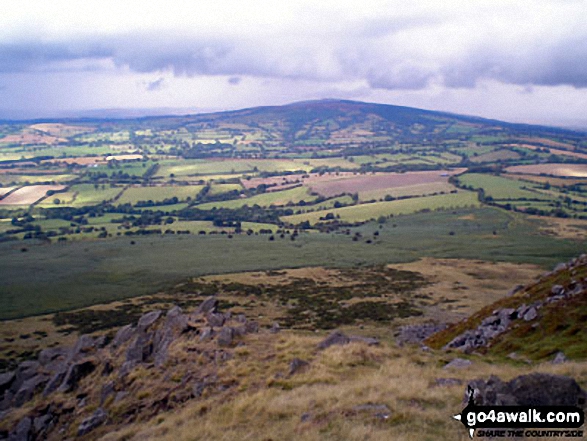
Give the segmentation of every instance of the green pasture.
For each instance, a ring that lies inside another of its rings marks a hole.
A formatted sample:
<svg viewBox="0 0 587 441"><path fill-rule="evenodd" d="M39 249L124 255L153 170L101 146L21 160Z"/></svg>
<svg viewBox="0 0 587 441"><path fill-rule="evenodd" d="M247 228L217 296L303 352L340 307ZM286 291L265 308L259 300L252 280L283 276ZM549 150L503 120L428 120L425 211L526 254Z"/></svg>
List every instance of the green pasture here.
<svg viewBox="0 0 587 441"><path fill-rule="evenodd" d="M117 204L122 204L129 203L133 205L140 201L150 201L157 202L176 197L181 201L185 201L188 197L194 199L204 186L200 185L183 185L181 186L157 186L129 187L125 190L117 201Z"/></svg>
<svg viewBox="0 0 587 441"><path fill-rule="evenodd" d="M310 202L317 198L309 194L309 190L305 187L301 186L295 188L281 191L269 192L246 198L240 198L233 200L204 203L195 207L204 210L209 210L213 208L228 208L233 209L242 207L246 205L251 206L258 205L262 207L285 205L289 203L297 204L301 201Z"/></svg>

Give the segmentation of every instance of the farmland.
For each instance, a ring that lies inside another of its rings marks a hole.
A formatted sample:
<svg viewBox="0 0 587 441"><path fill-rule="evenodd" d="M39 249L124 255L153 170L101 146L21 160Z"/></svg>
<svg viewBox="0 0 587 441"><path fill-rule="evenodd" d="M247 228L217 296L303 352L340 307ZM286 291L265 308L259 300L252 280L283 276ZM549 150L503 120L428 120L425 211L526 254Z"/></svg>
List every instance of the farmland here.
<svg viewBox="0 0 587 441"><path fill-rule="evenodd" d="M2 266L3 291L16 303L9 315L16 316L23 310L63 309L139 294L198 274L254 269L269 269L308 265L355 265L362 262L409 261L419 256L470 257L475 253L457 242L469 238L481 241L483 258L541 263L553 261L555 256L539 250L553 249L560 255L577 250L536 223L533 217L572 218L574 231L587 221L587 196L581 154L587 154L584 134L537 127L530 137L526 127L410 109L342 101L296 104L289 106L219 114L102 121L0 123L0 242L23 270L31 271L54 256L64 267L38 272L37 282L20 279L16 267ZM49 297L34 308L23 300L43 283ZM95 272L84 269L101 256L111 256ZM87 275L88 294L77 298L75 292ZM525 224L527 233L512 235L513 223ZM457 217L454 213L480 220L472 223ZM508 247L505 238L518 244L515 250ZM59 292L69 293L58 301Z"/></svg>

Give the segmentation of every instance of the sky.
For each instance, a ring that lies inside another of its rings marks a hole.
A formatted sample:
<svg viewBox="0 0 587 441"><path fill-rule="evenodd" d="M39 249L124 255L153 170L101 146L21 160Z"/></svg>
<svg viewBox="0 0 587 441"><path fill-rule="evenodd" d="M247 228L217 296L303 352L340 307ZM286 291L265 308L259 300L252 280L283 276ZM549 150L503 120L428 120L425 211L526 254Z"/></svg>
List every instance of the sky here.
<svg viewBox="0 0 587 441"><path fill-rule="evenodd" d="M190 1L74 0L1 0L0 5L0 118L35 118L113 114L126 115L201 112L290 103L295 101L335 98L409 106L518 122L587 127L587 0L412 0L408 1L278 0L194 0Z"/></svg>

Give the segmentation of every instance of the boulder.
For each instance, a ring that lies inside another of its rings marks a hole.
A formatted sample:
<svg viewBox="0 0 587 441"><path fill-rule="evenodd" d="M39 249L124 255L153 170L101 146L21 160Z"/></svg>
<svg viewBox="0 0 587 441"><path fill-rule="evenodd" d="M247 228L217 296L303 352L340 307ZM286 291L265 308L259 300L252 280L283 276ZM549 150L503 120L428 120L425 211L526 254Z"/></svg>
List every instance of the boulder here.
<svg viewBox="0 0 587 441"><path fill-rule="evenodd" d="M44 392L43 390L43 395L46 396L57 390L62 383L68 370L66 365L63 365L62 369L54 373L53 375L45 387Z"/></svg>
<svg viewBox="0 0 587 441"><path fill-rule="evenodd" d="M31 441L34 439L32 431L32 420L28 417L23 417L19 422L13 432L11 432L8 438L8 441Z"/></svg>
<svg viewBox="0 0 587 441"><path fill-rule="evenodd" d="M145 361L150 357L153 352L153 333L140 332L135 339L129 346L126 353L126 362L132 362L141 363Z"/></svg>
<svg viewBox="0 0 587 441"><path fill-rule="evenodd" d="M207 298L201 303L196 312L199 314L206 314L210 312L216 312L216 309L218 305L218 299L214 296L212 296Z"/></svg>
<svg viewBox="0 0 587 441"><path fill-rule="evenodd" d="M209 340L213 338L215 334L211 327L203 327L200 331L200 335L199 340L202 342Z"/></svg>
<svg viewBox="0 0 587 441"><path fill-rule="evenodd" d="M188 320L187 316L183 314L181 308L176 306L168 311L165 321L162 327L156 331L153 341L153 354L156 366L159 367L163 365L167 360L169 346L184 332L188 329Z"/></svg>
<svg viewBox="0 0 587 441"><path fill-rule="evenodd" d="M206 320L209 326L214 327L222 327L224 324L226 320L224 314L220 313L213 312L209 312L206 316Z"/></svg>
<svg viewBox="0 0 587 441"><path fill-rule="evenodd" d="M559 351L556 355L552 361L552 364L561 364L567 362L568 362L568 358L566 357L564 353Z"/></svg>
<svg viewBox="0 0 587 441"><path fill-rule="evenodd" d="M30 401L37 392L42 389L44 385L48 382L48 377L42 374L31 378L25 381L21 386L14 396L13 401L13 406L18 407L22 406L26 402Z"/></svg>
<svg viewBox="0 0 587 441"><path fill-rule="evenodd" d="M79 337L79 338L71 351L69 358L72 360L84 356L88 353L93 351L96 347L96 342L94 338L89 335L83 335Z"/></svg>
<svg viewBox="0 0 587 441"><path fill-rule="evenodd" d="M66 357L70 351L66 348L62 347L57 347L55 348L48 348L43 350L39 353L38 360L41 365L46 366L50 364L55 360L60 357Z"/></svg>
<svg viewBox="0 0 587 441"><path fill-rule="evenodd" d="M110 381L103 385L101 389L100 398L100 406L102 406L109 396L115 393L115 387L114 382Z"/></svg>
<svg viewBox="0 0 587 441"><path fill-rule="evenodd" d="M550 295L552 296L556 296L564 294L564 290L565 291L563 286L556 284L558 285L553 285L550 291Z"/></svg>
<svg viewBox="0 0 587 441"><path fill-rule="evenodd" d="M72 391L76 389L80 380L86 376L93 372L96 367L96 363L92 360L87 360L74 363L69 367L65 375L62 383L59 387L59 392L68 392Z"/></svg>
<svg viewBox="0 0 587 441"><path fill-rule="evenodd" d="M137 327L140 331L145 331L151 326L159 319L162 314L162 310L155 310L145 314L139 319Z"/></svg>
<svg viewBox="0 0 587 441"><path fill-rule="evenodd" d="M16 378L16 376L15 372L5 372L7 373L0 374L0 395L2 395L5 391L9 389Z"/></svg>
<svg viewBox="0 0 587 441"><path fill-rule="evenodd" d="M327 348L333 345L344 345L350 343L350 338L340 331L333 331L328 337L318 344L318 349L322 350Z"/></svg>
<svg viewBox="0 0 587 441"><path fill-rule="evenodd" d="M531 307L524 313L523 318L526 321L531 321L537 318L538 315L535 307Z"/></svg>
<svg viewBox="0 0 587 441"><path fill-rule="evenodd" d="M443 367L443 369L448 369L455 368L459 369L466 368L472 365L472 363L470 360L459 358L455 358L450 362Z"/></svg>
<svg viewBox="0 0 587 441"><path fill-rule="evenodd" d="M384 420L388 419L391 415L391 411L387 405L381 404L368 403L366 404L358 405L353 407L352 409L354 412L361 413L365 412L370 414L375 418Z"/></svg>
<svg viewBox="0 0 587 441"><path fill-rule="evenodd" d="M446 324L425 324L421 325L408 325L400 327L396 336L396 341L401 347L405 344L418 344L420 343L432 335L446 328Z"/></svg>
<svg viewBox="0 0 587 441"><path fill-rule="evenodd" d="M223 327L219 333L217 339L218 345L221 346L228 346L232 344L234 337L235 333L233 328L229 327Z"/></svg>
<svg viewBox="0 0 587 441"><path fill-rule="evenodd" d="M115 349L119 347L128 341L134 335L135 331L131 325L127 325L120 328L117 332L111 344L111 346Z"/></svg>
<svg viewBox="0 0 587 441"><path fill-rule="evenodd" d="M46 438L46 434L51 431L54 426L53 417L49 412L47 414L37 417L33 421L33 425L35 434L38 439L42 439Z"/></svg>
<svg viewBox="0 0 587 441"><path fill-rule="evenodd" d="M290 362L289 367L289 374L290 376L300 372L306 369L309 365L310 364L306 361L298 358L295 358Z"/></svg>
<svg viewBox="0 0 587 441"><path fill-rule="evenodd" d="M91 416L83 420L79 426L77 435L81 436L85 435L101 425L107 420L108 416L104 409L98 408Z"/></svg>
<svg viewBox="0 0 587 441"><path fill-rule="evenodd" d="M349 336L349 342L355 342L367 344L369 346L375 346L380 344L379 340L375 338L370 337L354 336Z"/></svg>
<svg viewBox="0 0 587 441"><path fill-rule="evenodd" d="M587 393L579 386L575 380L569 377L540 373L532 373L527 375L519 376L506 383L493 375L487 382L481 379L474 380L468 384L474 391L475 403L479 405L512 405L535 406L551 406L556 405L585 407L585 401L587 397Z"/></svg>
<svg viewBox="0 0 587 441"><path fill-rule="evenodd" d="M270 333L274 334L279 333L281 329L279 323L275 322L274 322L271 327L269 331Z"/></svg>

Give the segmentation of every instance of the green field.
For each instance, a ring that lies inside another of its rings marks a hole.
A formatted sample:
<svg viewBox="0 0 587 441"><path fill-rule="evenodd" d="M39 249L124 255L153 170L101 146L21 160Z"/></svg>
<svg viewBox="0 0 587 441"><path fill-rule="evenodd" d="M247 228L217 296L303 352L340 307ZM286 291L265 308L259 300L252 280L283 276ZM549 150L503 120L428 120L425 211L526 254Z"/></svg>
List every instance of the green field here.
<svg viewBox="0 0 587 441"><path fill-rule="evenodd" d="M116 202L122 204L128 203L135 204L140 201L150 201L157 202L176 197L181 201L185 201L188 197L193 199L202 190L203 186L199 185L192 185L188 186L161 186L139 187L128 187Z"/></svg>
<svg viewBox="0 0 587 441"><path fill-rule="evenodd" d="M321 265L335 267L411 261L423 256L537 263L548 267L584 252L586 242L555 239L537 233L536 225L517 214L491 208L473 210L460 210L399 216L379 229L377 224L368 224L353 230L369 238L377 230L379 237L370 244L360 241L352 241L350 236L342 234L302 234L294 242L287 237L270 242L265 235L238 235L230 239L223 235L176 235L149 237L116 238L98 241L75 241L48 245L31 242L0 243L0 320L79 307L153 292L191 277L207 274Z"/></svg>
<svg viewBox="0 0 587 441"><path fill-rule="evenodd" d="M243 188L241 184L234 183L232 184L219 184L213 183L210 187L208 194L212 196L232 191L236 190L239 191Z"/></svg>
<svg viewBox="0 0 587 441"><path fill-rule="evenodd" d="M549 199L549 197L538 192L528 190L536 188L536 185L529 183L486 174L469 173L458 177L459 182L463 185L470 186L477 190L481 188L485 191L485 195L497 200L524 199Z"/></svg>
<svg viewBox="0 0 587 441"><path fill-rule="evenodd" d="M461 192L456 194L451 194L423 197L418 197L394 201L362 204L335 209L319 211L283 217L282 221L296 225L307 220L312 224L318 223L330 213L337 219L346 222L361 222L378 218L382 216L409 214L424 210L451 209L461 207L480 206L476 193L466 192Z"/></svg>

